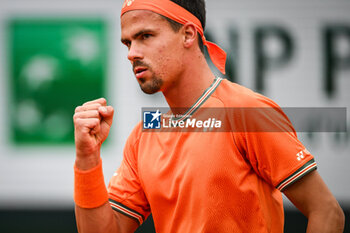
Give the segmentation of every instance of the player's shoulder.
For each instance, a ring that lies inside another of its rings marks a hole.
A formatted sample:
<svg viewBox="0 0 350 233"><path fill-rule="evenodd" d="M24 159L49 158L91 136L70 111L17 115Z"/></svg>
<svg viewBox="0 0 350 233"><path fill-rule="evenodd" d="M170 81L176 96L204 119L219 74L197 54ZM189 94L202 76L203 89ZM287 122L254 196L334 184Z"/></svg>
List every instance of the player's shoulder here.
<svg viewBox="0 0 350 233"><path fill-rule="evenodd" d="M217 90L215 97L221 100L225 107L226 111L229 116L233 115L236 117L228 119L232 119L232 126L236 132L291 132L295 132L293 127L287 115L283 111L281 107L268 97L255 92L250 89L229 81L227 80L222 80L221 86Z"/></svg>
<svg viewBox="0 0 350 233"><path fill-rule="evenodd" d="M226 79L223 79L213 95L213 97L219 99L223 103L225 107L279 107L273 100L248 88L236 83L234 83Z"/></svg>

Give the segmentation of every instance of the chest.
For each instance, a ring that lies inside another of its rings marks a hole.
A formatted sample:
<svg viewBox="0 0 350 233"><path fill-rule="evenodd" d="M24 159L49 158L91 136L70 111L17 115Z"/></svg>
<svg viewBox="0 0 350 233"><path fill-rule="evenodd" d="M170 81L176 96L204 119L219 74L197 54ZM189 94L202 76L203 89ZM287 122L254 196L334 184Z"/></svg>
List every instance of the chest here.
<svg viewBox="0 0 350 233"><path fill-rule="evenodd" d="M177 203L181 195L193 195L193 196L206 194L210 195L211 191L218 185L233 187L239 183L244 174L250 171L250 167L236 148L235 143L230 133L173 133L163 133L148 135L140 140L138 159L138 169L141 181L143 184L145 193L151 204L155 200L158 204L162 201L169 203Z"/></svg>

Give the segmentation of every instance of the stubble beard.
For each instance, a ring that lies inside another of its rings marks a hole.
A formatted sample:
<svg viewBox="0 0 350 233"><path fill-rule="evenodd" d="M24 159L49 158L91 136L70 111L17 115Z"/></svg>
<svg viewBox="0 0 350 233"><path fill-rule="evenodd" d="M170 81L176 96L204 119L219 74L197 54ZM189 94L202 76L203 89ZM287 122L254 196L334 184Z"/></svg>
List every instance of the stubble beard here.
<svg viewBox="0 0 350 233"><path fill-rule="evenodd" d="M152 77L150 81L140 79L140 84L139 84L142 91L147 94L152 94L157 93L161 89L163 82L164 81L160 78L154 75Z"/></svg>
<svg viewBox="0 0 350 233"><path fill-rule="evenodd" d="M160 91L161 88L163 84L163 80L155 75L153 72L153 71L150 66L146 63L142 61L138 60L136 60L133 64L133 68L134 70L136 66L143 66L148 68L149 72L153 73L152 74L152 76L150 80L149 80L142 78L139 79L139 84L142 91L147 94L153 94L159 91Z"/></svg>

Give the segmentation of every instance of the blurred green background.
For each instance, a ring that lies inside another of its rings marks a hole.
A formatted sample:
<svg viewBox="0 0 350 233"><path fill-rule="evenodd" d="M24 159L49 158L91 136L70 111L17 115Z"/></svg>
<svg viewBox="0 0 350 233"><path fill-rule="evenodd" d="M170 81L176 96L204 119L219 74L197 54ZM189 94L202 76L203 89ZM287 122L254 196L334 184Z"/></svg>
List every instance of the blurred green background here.
<svg viewBox="0 0 350 233"><path fill-rule="evenodd" d="M71 116L76 106L80 105L82 101L99 98L106 95L105 88L105 83L107 71L107 33L106 23L100 19L55 19L50 17L39 19L11 19L8 24L9 41L11 100L10 98L11 108L11 130L15 144L72 143L74 138L74 129Z"/></svg>

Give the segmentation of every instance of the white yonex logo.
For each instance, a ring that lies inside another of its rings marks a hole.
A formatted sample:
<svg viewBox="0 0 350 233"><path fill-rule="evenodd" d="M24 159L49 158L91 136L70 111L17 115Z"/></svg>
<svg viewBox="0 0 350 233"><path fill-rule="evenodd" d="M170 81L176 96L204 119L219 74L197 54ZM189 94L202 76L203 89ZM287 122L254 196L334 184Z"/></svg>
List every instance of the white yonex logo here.
<svg viewBox="0 0 350 233"><path fill-rule="evenodd" d="M296 154L298 162L299 161L301 160L304 159L305 156L304 155L303 151L301 151Z"/></svg>

